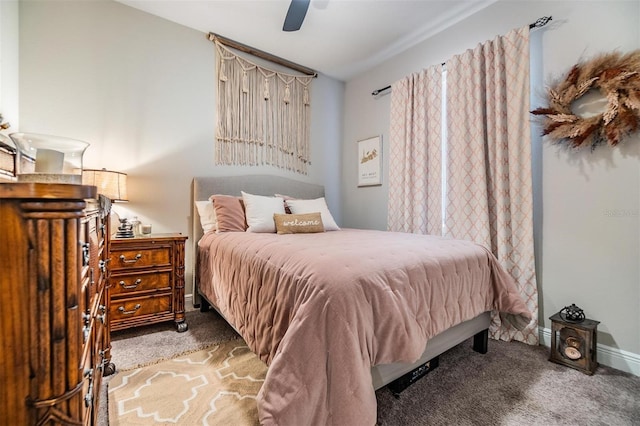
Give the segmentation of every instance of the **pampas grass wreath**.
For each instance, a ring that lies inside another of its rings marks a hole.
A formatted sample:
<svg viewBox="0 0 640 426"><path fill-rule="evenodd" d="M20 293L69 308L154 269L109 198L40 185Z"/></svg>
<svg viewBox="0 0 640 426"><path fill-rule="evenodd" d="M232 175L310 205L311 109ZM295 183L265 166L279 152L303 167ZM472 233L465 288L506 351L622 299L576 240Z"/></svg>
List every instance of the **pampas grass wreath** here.
<svg viewBox="0 0 640 426"><path fill-rule="evenodd" d="M536 109L530 113L542 117L543 129L542 136L547 135L554 143L567 145L572 148L595 147L604 143L612 147L617 145L626 137L636 132L640 125L640 49L626 54L617 52L602 54L586 62L578 63L570 70L565 79L548 89L548 98L549 106ZM583 118L572 111L573 103L592 89L598 89L608 102L603 112L595 116Z"/></svg>

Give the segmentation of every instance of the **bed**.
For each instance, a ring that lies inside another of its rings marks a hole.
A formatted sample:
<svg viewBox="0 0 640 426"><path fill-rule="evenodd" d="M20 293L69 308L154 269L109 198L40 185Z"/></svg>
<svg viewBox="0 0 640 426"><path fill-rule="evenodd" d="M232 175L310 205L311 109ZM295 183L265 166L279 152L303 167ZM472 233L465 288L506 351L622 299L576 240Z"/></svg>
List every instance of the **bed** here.
<svg viewBox="0 0 640 426"><path fill-rule="evenodd" d="M203 234L197 209L193 206L194 303L214 307L246 341L249 346L270 368L258 398L258 408L261 424L297 425L308 424L376 424L375 391L461 342L473 338L475 350L486 352L491 310L499 311L502 322L521 329L528 324L530 315L511 279L487 250L470 242L408 234L346 229L315 234L280 235L236 232ZM213 194L241 195L241 191L259 195L285 194L294 198L315 199L324 196L324 187L277 176L195 177L192 186L192 202L206 200ZM377 246L384 246L383 252L375 252Z"/></svg>

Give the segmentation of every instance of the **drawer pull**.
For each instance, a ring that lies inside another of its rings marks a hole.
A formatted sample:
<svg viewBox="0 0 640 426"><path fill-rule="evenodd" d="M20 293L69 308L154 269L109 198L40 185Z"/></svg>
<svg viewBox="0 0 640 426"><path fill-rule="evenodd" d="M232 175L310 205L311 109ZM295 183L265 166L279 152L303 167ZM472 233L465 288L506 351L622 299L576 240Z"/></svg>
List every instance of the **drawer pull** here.
<svg viewBox="0 0 640 426"><path fill-rule="evenodd" d="M96 319L100 321L103 324L107 323L106 322L106 306L102 305L99 305L98 310L102 313L97 315L96 314Z"/></svg>
<svg viewBox="0 0 640 426"><path fill-rule="evenodd" d="M90 408L93 404L93 381L91 378L87 393L84 397L84 399L85 407Z"/></svg>
<svg viewBox="0 0 640 426"><path fill-rule="evenodd" d="M110 259L105 259L107 260L100 260L99 263L99 268L103 274L104 273L106 272L106 266Z"/></svg>
<svg viewBox="0 0 640 426"><path fill-rule="evenodd" d="M100 360L98 363L98 364L97 368L102 372L104 371L105 363L106 363L105 356L105 352L102 350L101 349L98 353Z"/></svg>
<svg viewBox="0 0 640 426"><path fill-rule="evenodd" d="M90 257L90 244L85 242L86 243L82 243L82 256L83 266L87 266L89 265Z"/></svg>
<svg viewBox="0 0 640 426"><path fill-rule="evenodd" d="M83 373L83 376L89 380L89 385L87 391L87 392L84 397L84 399L85 407L89 407L93 405L93 370L91 369L85 369Z"/></svg>
<svg viewBox="0 0 640 426"><path fill-rule="evenodd" d="M119 258L122 263L131 264L136 263L142 256L139 252L135 257L134 259L125 259L127 258L123 255L122 254Z"/></svg>
<svg viewBox="0 0 640 426"><path fill-rule="evenodd" d="M124 306L120 306L118 309L118 311L124 315L129 315L134 314L137 310L141 308L141 306L140 304L136 304L134 307L134 309L129 311L125 310Z"/></svg>
<svg viewBox="0 0 640 426"><path fill-rule="evenodd" d="M133 289L137 287L141 282L141 279L137 279L132 285L125 285L127 284L123 281L120 281L119 284L122 288L127 289Z"/></svg>

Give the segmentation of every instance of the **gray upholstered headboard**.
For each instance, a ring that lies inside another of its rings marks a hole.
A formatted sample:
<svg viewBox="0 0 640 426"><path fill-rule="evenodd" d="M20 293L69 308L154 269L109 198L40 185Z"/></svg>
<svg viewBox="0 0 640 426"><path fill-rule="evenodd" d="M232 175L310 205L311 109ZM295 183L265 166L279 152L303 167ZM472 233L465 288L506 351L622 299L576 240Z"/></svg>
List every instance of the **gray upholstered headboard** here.
<svg viewBox="0 0 640 426"><path fill-rule="evenodd" d="M196 282L197 276L196 266L197 254L197 244L203 233L198 212L195 206L195 201L207 200L212 194L241 195L241 191L257 195L272 196L277 193L299 198L314 199L324 196L324 186L303 182L279 176L267 175L244 175L244 176L194 177L192 182L191 201L191 215L192 221L191 226L192 236L193 282L193 301L195 306L199 304Z"/></svg>

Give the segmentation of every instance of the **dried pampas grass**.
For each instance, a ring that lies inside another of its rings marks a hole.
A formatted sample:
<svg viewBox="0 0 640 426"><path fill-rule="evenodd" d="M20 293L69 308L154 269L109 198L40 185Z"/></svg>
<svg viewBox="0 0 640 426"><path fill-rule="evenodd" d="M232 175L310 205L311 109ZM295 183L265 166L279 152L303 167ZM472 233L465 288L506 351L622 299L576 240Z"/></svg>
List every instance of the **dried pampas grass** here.
<svg viewBox="0 0 640 426"><path fill-rule="evenodd" d="M574 148L590 147L594 148L602 142L614 147L629 135L636 132L640 126L640 49L626 54L615 52L600 55L587 62L575 64L564 80L548 90L549 106L532 110L532 114L543 117L544 128L542 134L547 136L556 143L565 143ZM607 105L601 114L586 119L572 112L572 104L592 89L598 89L607 100Z"/></svg>

